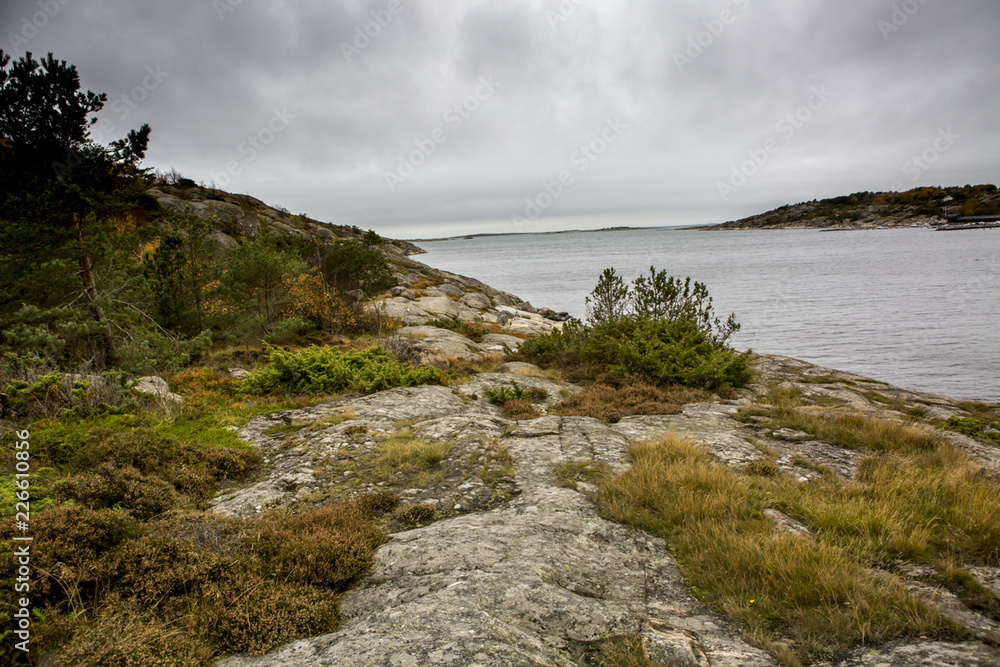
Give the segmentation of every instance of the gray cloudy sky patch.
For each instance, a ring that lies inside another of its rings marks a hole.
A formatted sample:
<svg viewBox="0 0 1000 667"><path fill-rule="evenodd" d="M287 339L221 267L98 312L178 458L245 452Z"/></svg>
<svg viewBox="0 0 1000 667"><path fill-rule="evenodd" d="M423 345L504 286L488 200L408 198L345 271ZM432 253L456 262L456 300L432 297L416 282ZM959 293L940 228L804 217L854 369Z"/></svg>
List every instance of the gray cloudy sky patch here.
<svg viewBox="0 0 1000 667"><path fill-rule="evenodd" d="M637 0L627 3L606 0L312 1L7 0L0 11L1 47L16 57L30 49L37 57L49 51L79 67L84 87L109 94L110 140L147 121L153 129L147 165L208 182L228 176L228 188L325 220L368 227L395 238L516 230L510 220L567 168L575 178L524 231L590 227L720 222L786 203L863 190L1000 181L1000 4L993 0L887 0L814 3L797 0ZM575 171L572 156L597 139L609 118L629 126L583 171ZM385 178L437 130L446 137L393 192ZM778 123L808 104L813 86L831 93L790 136ZM941 129L959 137L913 180L911 159L932 149ZM500 84L456 125L447 112L475 94L482 76ZM724 201L718 188L764 149L767 158ZM280 131L267 134L276 110L290 117ZM167 73L154 88L143 84L149 69ZM246 151L251 136L261 147Z"/></svg>

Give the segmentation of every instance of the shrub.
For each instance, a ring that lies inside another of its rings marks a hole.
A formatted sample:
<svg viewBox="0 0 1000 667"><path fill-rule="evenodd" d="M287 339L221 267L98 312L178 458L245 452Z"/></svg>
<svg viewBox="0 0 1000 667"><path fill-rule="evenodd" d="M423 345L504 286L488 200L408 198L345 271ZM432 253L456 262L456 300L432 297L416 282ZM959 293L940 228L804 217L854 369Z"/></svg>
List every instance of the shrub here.
<svg viewBox="0 0 1000 667"><path fill-rule="evenodd" d="M525 395L525 391L516 381L512 381L510 386L504 386L494 389L486 389L484 393L488 400L495 405L503 406L510 401L523 399Z"/></svg>
<svg viewBox="0 0 1000 667"><path fill-rule="evenodd" d="M72 642L68 643L51 658L54 667L144 667L150 665L161 667L181 667L211 663L212 650L195 636L169 623L155 619L148 619L140 612L134 612L134 616L110 613L103 614L93 621L81 627L74 633Z"/></svg>
<svg viewBox="0 0 1000 667"><path fill-rule="evenodd" d="M638 375L663 386L677 384L714 390L745 385L752 377L748 353L738 355L726 345L726 341L739 327L732 314L725 323L716 318L705 285L687 279L683 282L651 268L651 276L637 278L630 289L612 269L606 269L588 300L588 326L569 325L561 331L527 341L521 347L519 356L542 365L555 365L592 379L604 373L619 375Z"/></svg>
<svg viewBox="0 0 1000 667"><path fill-rule="evenodd" d="M504 416L508 419L515 421L530 420L538 418L542 416L541 412L527 400L519 399L513 399L504 403L502 408Z"/></svg>
<svg viewBox="0 0 1000 667"><path fill-rule="evenodd" d="M278 322L271 326L268 333L264 336L263 340L268 344L275 345L289 342L297 339L303 334L315 329L314 325L299 318L290 319Z"/></svg>
<svg viewBox="0 0 1000 667"><path fill-rule="evenodd" d="M312 347L295 353L278 350L270 350L268 366L252 373L244 380L243 392L254 394L264 394L282 391L292 394L318 395L339 393L348 390L370 393L396 387L406 387L429 383L439 383L443 380L440 371L430 367L416 367L396 361L387 351L377 346L366 350L343 353L333 348Z"/></svg>
<svg viewBox="0 0 1000 667"><path fill-rule="evenodd" d="M370 514L361 503L344 503L339 505L322 507L308 513L296 515L281 511L272 513L262 519L251 542L253 551L265 560L283 580L340 589L368 569L374 560L374 550L384 542L384 534L370 522Z"/></svg>
<svg viewBox="0 0 1000 667"><path fill-rule="evenodd" d="M408 527L415 527L428 524L436 519L436 511L434 505L420 504L415 505L409 505L400 509L397 514L397 518Z"/></svg>
<svg viewBox="0 0 1000 667"><path fill-rule="evenodd" d="M359 289L368 297L384 291L395 285L395 280L387 261L380 251L370 245L377 245L381 240L376 241L375 236L366 236L365 241L353 240L344 241L336 245L326 247L321 261L322 273L328 284L332 285L338 292L343 293Z"/></svg>
<svg viewBox="0 0 1000 667"><path fill-rule="evenodd" d="M252 521L187 512L144 524L120 509L93 510L80 506L54 508L33 517L34 541L31 562L39 576L32 583L33 605L46 611L33 624L36 646L57 665L168 665L207 664L223 653L261 653L298 638L324 634L336 628L338 599L329 589L340 590L369 567L385 535L371 520L373 506L387 508L390 498L373 498L371 502L344 503L300 514L276 512ZM13 526L0 527L0 538L9 539ZM0 620L10 621L8 612L0 612Z"/></svg>
<svg viewBox="0 0 1000 667"><path fill-rule="evenodd" d="M640 276L634 280L631 290L611 267L603 272L596 287L586 301L588 306L588 324L595 326L616 322L630 318L673 321L684 320L691 322L714 343L721 345L740 328L732 313L724 324L715 316L711 298L705 285L687 278L684 282L650 266L650 277Z"/></svg>

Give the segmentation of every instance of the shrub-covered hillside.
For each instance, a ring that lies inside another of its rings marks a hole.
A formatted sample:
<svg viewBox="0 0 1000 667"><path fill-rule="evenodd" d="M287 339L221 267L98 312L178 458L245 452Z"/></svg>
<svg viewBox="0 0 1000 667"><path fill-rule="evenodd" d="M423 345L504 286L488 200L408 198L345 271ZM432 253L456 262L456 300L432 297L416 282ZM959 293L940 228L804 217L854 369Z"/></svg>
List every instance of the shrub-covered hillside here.
<svg viewBox="0 0 1000 667"><path fill-rule="evenodd" d="M975 216L1000 214L1000 192L996 186L987 184L961 187L922 187L903 192L860 192L844 196L784 206L762 214L716 226L710 229L763 229L853 227L860 228L942 224L947 216Z"/></svg>

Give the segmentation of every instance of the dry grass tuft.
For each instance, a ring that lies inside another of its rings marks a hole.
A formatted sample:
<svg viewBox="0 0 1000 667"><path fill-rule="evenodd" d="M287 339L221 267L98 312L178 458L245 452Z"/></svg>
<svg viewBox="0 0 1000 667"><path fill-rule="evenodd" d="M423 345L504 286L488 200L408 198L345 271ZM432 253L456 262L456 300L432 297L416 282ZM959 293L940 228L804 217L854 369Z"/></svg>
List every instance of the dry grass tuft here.
<svg viewBox="0 0 1000 667"><path fill-rule="evenodd" d="M874 466L860 488L829 477L807 486L785 478L738 475L724 467L691 442L673 435L660 440L643 442L629 449L633 468L604 482L598 502L605 516L646 529L668 539L690 586L705 602L742 624L751 641L774 652L786 665L802 662L867 643L887 641L905 635L960 636L953 626L908 594L898 578L876 575L867 564L900 555L903 535L911 536L928 527L921 510L902 511L913 499L917 474L887 488L885 474L898 465ZM818 534L816 541L774 532L763 511L774 506L807 523ZM872 533L878 518L894 520L892 531ZM996 514L990 517L981 505L979 518L985 523L997 524ZM957 525L941 525L941 534L957 532ZM972 544L967 556L988 556ZM960 491L956 486L947 485L952 494ZM981 503L987 498L977 493L974 497ZM947 505L938 514L947 514L952 505ZM927 543L933 544L933 529ZM924 484L936 485L924 477Z"/></svg>

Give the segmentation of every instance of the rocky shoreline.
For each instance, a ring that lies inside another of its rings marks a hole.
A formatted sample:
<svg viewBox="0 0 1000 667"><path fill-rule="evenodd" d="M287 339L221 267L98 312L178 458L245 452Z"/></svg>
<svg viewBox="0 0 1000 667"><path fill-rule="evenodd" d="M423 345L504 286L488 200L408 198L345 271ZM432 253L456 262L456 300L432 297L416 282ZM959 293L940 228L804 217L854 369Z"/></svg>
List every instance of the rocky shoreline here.
<svg viewBox="0 0 1000 667"><path fill-rule="evenodd" d="M933 429L943 420L968 414L959 402L778 356L756 355L757 381L733 397L716 397L684 407L678 414L626 417L611 425L590 417L556 416L549 409L582 389L530 364L504 360L525 339L563 327L570 315L540 308L474 279L434 269L412 258L420 249L408 243L386 240L381 246L398 284L370 307L403 323L385 345L414 361L444 368L473 365L477 372L458 384L395 389L366 396L347 396L315 406L256 417L236 430L240 439L261 451L264 472L249 486L225 490L210 505L221 515L254 517L272 508L307 508L376 493L400 502L371 572L342 596L340 628L332 634L296 641L262 656L232 656L217 663L225 667L339 665L478 667L593 665L592 648L619 637L638 637L652 665L775 665L775 658L748 643L737 627L693 596L664 540L603 518L596 509L594 480L565 481L556 471L563 465L620 472L628 468L627 448L646 439L680 433L736 473L759 461L773 465L781 475L804 485L825 473L853 483L863 455L791 429L770 427L766 416L773 391L796 392L808 412L861 415ZM966 641L952 643L917 637L857 649L826 664L839 666L1000 665L1000 626L996 618L968 606L938 582L928 568L908 567L880 575L899 578L909 592L964 629ZM164 207L203 218L213 226L212 240L222 248L264 232L339 241L362 236L357 228L327 225L227 193L166 188L150 192ZM387 474L377 463L379 445L392 438L427 443L443 453L433 475ZM515 385L532 392L539 418L512 421L488 399L488 393ZM984 476L1000 477L1000 449L970 436L940 432L969 453ZM814 540L808 527L775 510L768 510L774 531ZM1000 568L971 568L976 584L1000 598ZM805 212L791 210L775 229L843 225L842 219L791 220ZM913 225L913 217L902 217L897 226ZM745 228L732 222L714 229Z"/></svg>
<svg viewBox="0 0 1000 667"><path fill-rule="evenodd" d="M561 464L595 464L616 472L626 469L628 445L669 433L683 434L737 472L769 453L782 473L807 484L825 469L852 480L863 455L795 433L733 419L740 408L765 405L771 389L800 391L809 409L871 414L899 421L914 412L938 420L965 414L956 401L781 357L757 355L757 382L732 399L687 405L680 414L625 418L613 425L592 418L547 416L546 408L581 389L552 379L532 364L508 363L453 387L427 386L389 391L256 418L239 430L240 438L261 450L268 474L251 487L227 492L213 501L214 512L251 517L269 508L325 503L373 492L395 493L407 507L423 507L429 525L394 525L370 575L343 596L341 629L329 635L297 641L264 656L236 656L220 661L220 667L335 665L554 666L587 665L588 647L615 636L640 636L649 658L663 665L774 665L774 658L745 642L738 628L693 597L663 540L601 518L592 499L597 487L582 481L566 489L553 470ZM398 335L419 345L420 359L446 366L460 360L486 360L562 323L526 309L523 301L474 281L408 261L398 269L401 286L382 299L382 307L408 324ZM969 631L969 641L957 643L915 638L853 651L829 665L1000 665L1000 623L968 607L918 567L905 574L908 590ZM402 436L449 444L449 454L440 477L419 487L410 480L366 479L365 460L381 438ZM486 399L486 391L516 384L538 390L540 419L512 421ZM946 436L972 453L987 475L1000 475L1000 450L955 432ZM505 328L476 343L459 333L427 324L445 317ZM774 529L810 539L809 529L775 510ZM974 573L980 584L1000 596L1000 568L980 568Z"/></svg>

